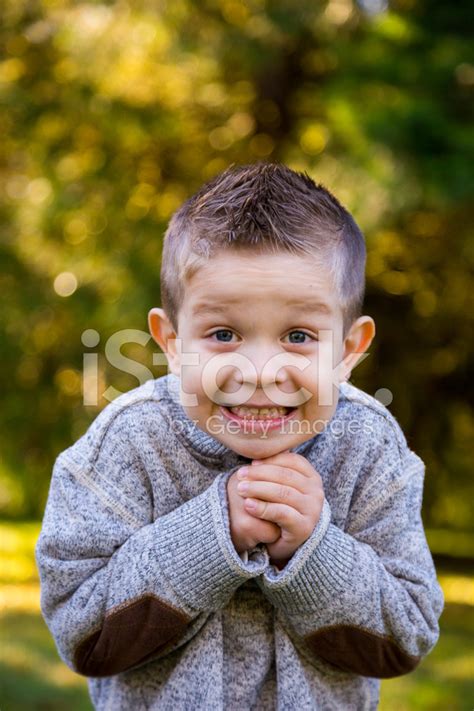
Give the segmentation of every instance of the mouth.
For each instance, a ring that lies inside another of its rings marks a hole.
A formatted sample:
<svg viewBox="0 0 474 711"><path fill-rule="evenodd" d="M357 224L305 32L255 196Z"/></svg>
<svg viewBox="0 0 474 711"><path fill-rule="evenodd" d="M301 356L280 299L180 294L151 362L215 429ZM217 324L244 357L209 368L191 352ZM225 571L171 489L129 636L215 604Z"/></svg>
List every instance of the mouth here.
<svg viewBox="0 0 474 711"><path fill-rule="evenodd" d="M223 415L228 419L241 424L244 428L271 429L281 426L288 420L292 418L296 415L298 408L281 407L261 408L250 408L242 406L233 407L229 407L222 405L220 409Z"/></svg>

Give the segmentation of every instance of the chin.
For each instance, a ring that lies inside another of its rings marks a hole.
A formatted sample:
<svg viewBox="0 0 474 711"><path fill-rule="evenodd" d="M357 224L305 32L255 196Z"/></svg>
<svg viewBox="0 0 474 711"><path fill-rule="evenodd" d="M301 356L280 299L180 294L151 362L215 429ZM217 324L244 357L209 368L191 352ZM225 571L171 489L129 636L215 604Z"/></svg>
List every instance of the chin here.
<svg viewBox="0 0 474 711"><path fill-rule="evenodd" d="M243 442L224 443L229 447L239 454L249 459L264 459L276 455L289 449L294 445L281 442L273 442L269 440L264 440L245 443Z"/></svg>

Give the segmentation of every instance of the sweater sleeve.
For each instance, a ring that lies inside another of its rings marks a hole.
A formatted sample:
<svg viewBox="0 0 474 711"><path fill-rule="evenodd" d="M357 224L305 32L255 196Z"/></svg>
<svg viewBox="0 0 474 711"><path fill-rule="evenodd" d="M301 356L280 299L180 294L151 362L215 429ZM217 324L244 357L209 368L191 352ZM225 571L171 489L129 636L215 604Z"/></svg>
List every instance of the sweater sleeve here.
<svg viewBox="0 0 474 711"><path fill-rule="evenodd" d="M56 459L41 531L34 551L41 582L41 610L63 660L73 671L91 678L114 675L170 653L195 635L211 613L225 606L241 583L262 573L269 561L267 550L259 548L244 562L235 550L230 537L226 483L232 472L221 473L205 491L153 521L149 482L125 440L123 431L110 427L96 457L91 457L86 435Z"/></svg>
<svg viewBox="0 0 474 711"><path fill-rule="evenodd" d="M424 532L420 511L421 507L424 472L423 463L409 448L396 466L385 468L383 455L378 462L376 475L370 478L353 500L345 531L332 523L330 506L326 498L320 519L310 537L296 552L281 572L271 565L257 581L261 589L272 602L287 625L295 644L301 652L318 664L365 676L381 678L395 677L410 672L433 647L439 636L438 621L444 602Z"/></svg>

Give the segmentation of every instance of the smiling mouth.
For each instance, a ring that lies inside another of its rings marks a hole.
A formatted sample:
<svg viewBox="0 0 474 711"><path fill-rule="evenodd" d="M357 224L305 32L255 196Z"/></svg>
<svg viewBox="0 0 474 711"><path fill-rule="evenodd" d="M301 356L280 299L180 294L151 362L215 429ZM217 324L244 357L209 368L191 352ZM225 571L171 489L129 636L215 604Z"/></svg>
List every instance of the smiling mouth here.
<svg viewBox="0 0 474 711"><path fill-rule="evenodd" d="M235 406L231 407L222 405L222 408L228 415L238 419L248 421L263 422L267 421L272 422L278 422L283 421L292 415L297 409L296 407L291 408L289 407L275 406L267 408L252 408L244 406Z"/></svg>

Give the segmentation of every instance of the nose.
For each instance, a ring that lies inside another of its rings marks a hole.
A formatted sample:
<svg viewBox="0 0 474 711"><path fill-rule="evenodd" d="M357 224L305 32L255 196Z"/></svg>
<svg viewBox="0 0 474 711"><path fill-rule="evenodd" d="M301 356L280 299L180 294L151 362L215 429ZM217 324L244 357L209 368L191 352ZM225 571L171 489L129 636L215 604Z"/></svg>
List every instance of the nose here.
<svg viewBox="0 0 474 711"><path fill-rule="evenodd" d="M235 380L240 385L250 385L256 388L262 389L266 387L270 387L274 384L280 385L287 380L288 376L285 367L285 358L286 352L272 344L268 344L261 342L251 345L239 351L244 357L239 368L235 371Z"/></svg>
<svg viewBox="0 0 474 711"><path fill-rule="evenodd" d="M275 404L287 407L297 407L308 400L311 395L310 391L300 384L300 374L312 363L304 354L291 353L273 343L261 342L257 344L249 344L238 353L245 356L239 363L239 367L234 369L233 377L238 386L239 391L249 390L249 397L244 398L248 400L256 390L263 390L265 394L265 401L270 400Z"/></svg>

